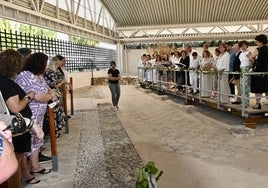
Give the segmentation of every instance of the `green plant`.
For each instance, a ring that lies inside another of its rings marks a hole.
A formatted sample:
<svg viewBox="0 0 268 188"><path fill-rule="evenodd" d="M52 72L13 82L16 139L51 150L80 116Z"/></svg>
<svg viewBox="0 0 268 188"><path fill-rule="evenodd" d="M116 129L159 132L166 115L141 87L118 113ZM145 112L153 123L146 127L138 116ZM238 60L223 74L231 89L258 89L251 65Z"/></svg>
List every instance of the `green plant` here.
<svg viewBox="0 0 268 188"><path fill-rule="evenodd" d="M158 174L158 168L156 168L155 163L156 162L150 161L145 165L140 168L137 172L136 175L137 179L136 184L136 188L149 188L149 183L151 186L152 187L156 187L155 182L159 180L159 179L163 173L162 169Z"/></svg>

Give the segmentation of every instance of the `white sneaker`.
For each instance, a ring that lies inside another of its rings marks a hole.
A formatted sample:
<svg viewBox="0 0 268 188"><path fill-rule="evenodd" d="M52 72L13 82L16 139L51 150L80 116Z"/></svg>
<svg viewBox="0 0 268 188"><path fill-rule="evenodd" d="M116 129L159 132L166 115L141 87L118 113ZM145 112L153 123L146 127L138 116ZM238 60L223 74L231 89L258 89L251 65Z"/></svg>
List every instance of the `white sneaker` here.
<svg viewBox="0 0 268 188"><path fill-rule="evenodd" d="M233 97L229 97L229 101L231 102L235 102L237 100Z"/></svg>
<svg viewBox="0 0 268 188"><path fill-rule="evenodd" d="M116 106L114 106L113 109L115 111L117 111L118 110Z"/></svg>

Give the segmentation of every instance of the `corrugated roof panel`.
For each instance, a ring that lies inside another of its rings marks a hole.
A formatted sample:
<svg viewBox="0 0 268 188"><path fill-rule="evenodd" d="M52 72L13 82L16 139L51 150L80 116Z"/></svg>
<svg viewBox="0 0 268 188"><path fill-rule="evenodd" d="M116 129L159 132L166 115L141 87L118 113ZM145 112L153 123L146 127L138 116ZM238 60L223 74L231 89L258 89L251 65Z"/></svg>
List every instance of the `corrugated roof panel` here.
<svg viewBox="0 0 268 188"><path fill-rule="evenodd" d="M241 19L242 16L246 14L247 14L248 11L249 10L244 8L248 6L246 5L250 2L248 1L242 1L244 2L240 2L239 7L237 7L235 14L237 18L235 19ZM247 16L245 16L246 21L247 20ZM251 3L252 5L252 2Z"/></svg>
<svg viewBox="0 0 268 188"><path fill-rule="evenodd" d="M176 8L174 10L173 23L176 22L177 18L178 20L179 15L178 10L179 12L179 6L178 1L174 0L172 2L172 7Z"/></svg>
<svg viewBox="0 0 268 188"><path fill-rule="evenodd" d="M140 13L136 11L134 7L136 6L136 5L135 1L130 1L129 4L129 6L123 7L118 7L119 10L117 11L123 11L123 10L129 13L128 15L127 13L126 17L125 15L123 12L119 14L123 14L121 15L124 16L125 16L125 21L126 19L125 24L130 25L133 19L134 21L137 14L141 14Z"/></svg>
<svg viewBox="0 0 268 188"><path fill-rule="evenodd" d="M202 2L204 1L197 1L197 3L195 7L195 9L197 12L197 18L198 22L203 22L204 18L204 11L205 11L203 7L203 9L199 9L202 7Z"/></svg>
<svg viewBox="0 0 268 188"><path fill-rule="evenodd" d="M207 1L202 1L203 3L202 2L202 7L204 7L204 15L203 22L206 22L204 20L206 19L204 18L211 17L211 14L210 9L211 11L209 4L208 5Z"/></svg>
<svg viewBox="0 0 268 188"><path fill-rule="evenodd" d="M268 0L262 0L255 1L249 0L235 0L237 1L229 0L134 0L100 0L111 14L117 24L118 27L129 27L133 26L156 25L184 24L201 23L226 22L237 22L247 20L268 20Z"/></svg>

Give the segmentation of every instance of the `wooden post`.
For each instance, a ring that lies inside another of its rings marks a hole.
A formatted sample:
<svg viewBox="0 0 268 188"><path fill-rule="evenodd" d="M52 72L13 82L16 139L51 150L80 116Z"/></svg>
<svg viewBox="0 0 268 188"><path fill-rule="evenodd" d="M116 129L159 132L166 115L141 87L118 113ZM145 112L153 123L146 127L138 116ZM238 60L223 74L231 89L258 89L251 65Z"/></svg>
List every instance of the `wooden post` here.
<svg viewBox="0 0 268 188"><path fill-rule="evenodd" d="M58 171L58 165L57 152L56 137L55 132L54 117L53 108L52 110L49 106L48 108L48 112L49 124L49 130L51 146L52 163L52 170L54 171Z"/></svg>
<svg viewBox="0 0 268 188"><path fill-rule="evenodd" d="M74 115L74 111L73 98L73 79L74 78L70 77L70 84L72 88L70 91L70 99L71 111L71 115Z"/></svg>
<svg viewBox="0 0 268 188"><path fill-rule="evenodd" d="M10 188L8 180L7 180L1 184L0 187L1 188Z"/></svg>
<svg viewBox="0 0 268 188"><path fill-rule="evenodd" d="M66 86L64 83L62 86L62 99L64 110L64 112L66 116L66 122L65 129L65 133L69 133L68 121L68 117L67 102L67 91Z"/></svg>

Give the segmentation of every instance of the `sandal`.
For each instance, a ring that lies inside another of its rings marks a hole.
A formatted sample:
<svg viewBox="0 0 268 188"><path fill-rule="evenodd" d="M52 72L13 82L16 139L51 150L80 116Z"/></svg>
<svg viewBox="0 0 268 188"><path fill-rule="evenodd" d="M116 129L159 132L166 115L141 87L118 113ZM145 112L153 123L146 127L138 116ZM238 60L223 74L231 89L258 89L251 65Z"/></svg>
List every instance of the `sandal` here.
<svg viewBox="0 0 268 188"><path fill-rule="evenodd" d="M33 177L27 180L24 181L28 184L37 184L41 181L36 179L35 179L34 175ZM36 181L33 181L34 180Z"/></svg>
<svg viewBox="0 0 268 188"><path fill-rule="evenodd" d="M35 172L31 172L31 174L37 173L40 174L47 174L51 172L51 169L47 169L43 168L42 170Z"/></svg>

